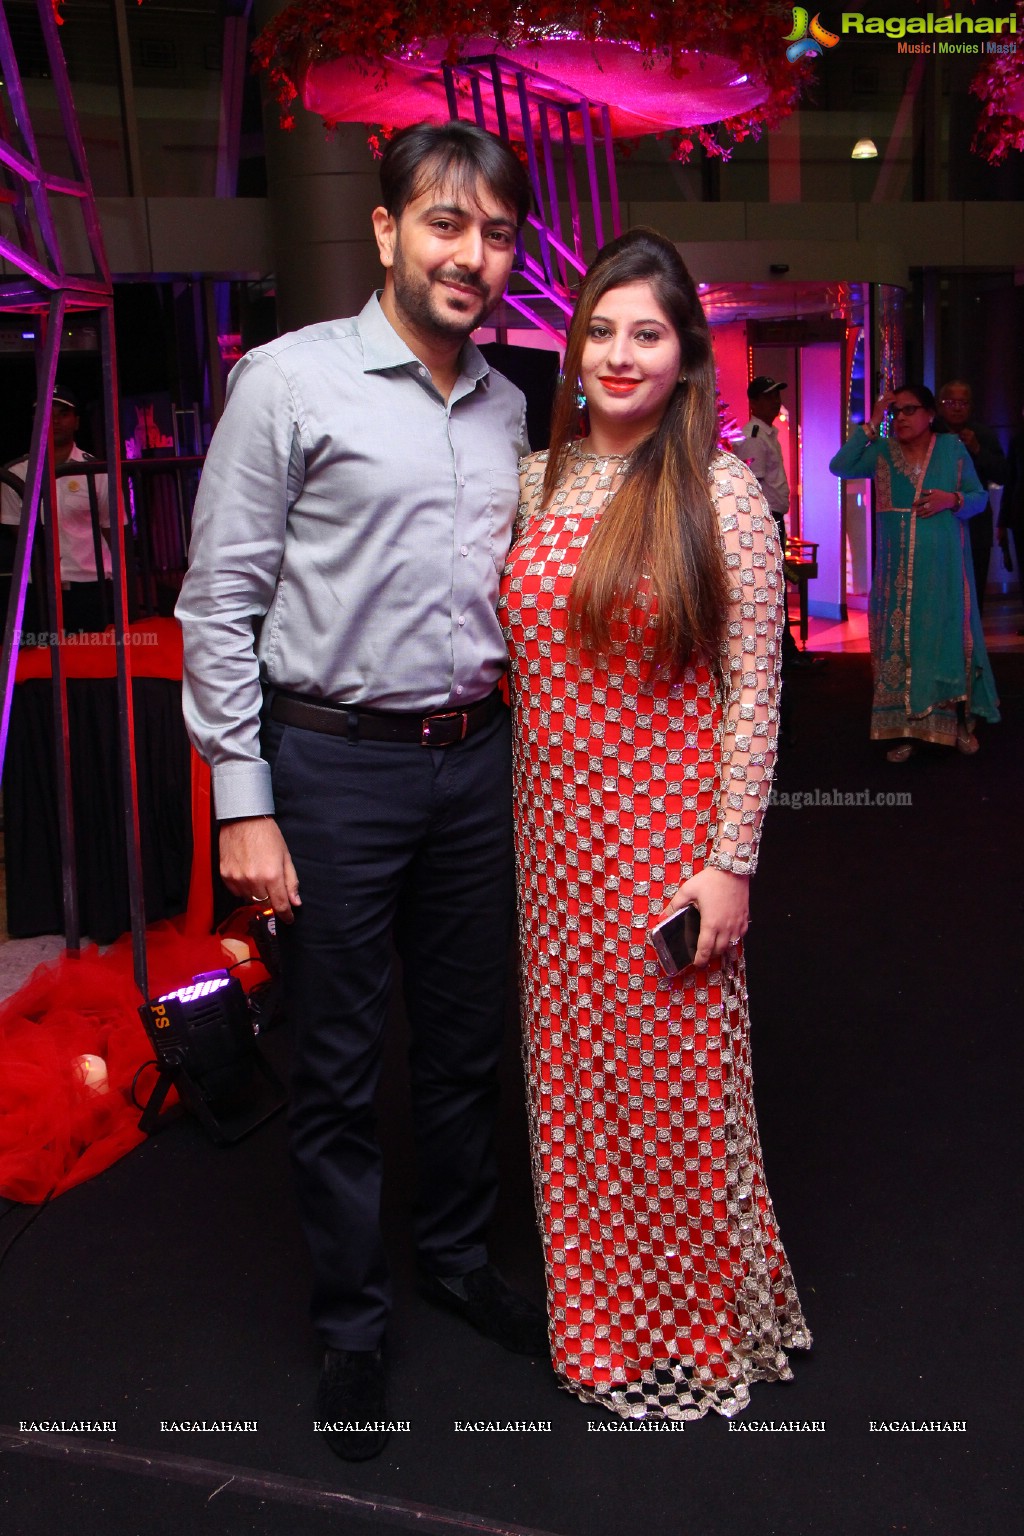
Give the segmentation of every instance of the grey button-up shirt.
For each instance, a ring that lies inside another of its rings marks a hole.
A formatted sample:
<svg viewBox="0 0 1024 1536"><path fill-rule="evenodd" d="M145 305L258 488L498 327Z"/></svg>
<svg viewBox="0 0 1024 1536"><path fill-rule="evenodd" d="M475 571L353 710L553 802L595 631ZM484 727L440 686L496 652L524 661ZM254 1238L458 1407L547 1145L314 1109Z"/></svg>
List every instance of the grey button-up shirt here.
<svg viewBox="0 0 1024 1536"><path fill-rule="evenodd" d="M176 610L184 636L184 706L187 729L197 749L212 766L215 810L220 819L273 812L270 772L258 749L263 683L340 704L422 713L466 705L492 692L508 661L494 609L518 498L517 459L526 449L525 398L466 342L457 383L445 403L425 368L391 327L374 295L358 317L306 327L247 353L230 375L225 412L211 443L195 508L189 568ZM255 647L253 620L263 620Z"/></svg>

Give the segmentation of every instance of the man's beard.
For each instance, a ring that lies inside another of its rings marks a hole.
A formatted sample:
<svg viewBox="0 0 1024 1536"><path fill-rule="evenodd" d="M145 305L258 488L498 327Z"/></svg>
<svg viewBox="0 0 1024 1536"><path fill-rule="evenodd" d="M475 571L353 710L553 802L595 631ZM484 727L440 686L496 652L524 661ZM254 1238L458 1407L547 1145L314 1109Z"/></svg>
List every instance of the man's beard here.
<svg viewBox="0 0 1024 1536"><path fill-rule="evenodd" d="M466 338L486 317L497 302L477 279L455 268L442 270L427 279L412 275L404 262L400 245L396 245L392 268L395 302L403 317L418 330L432 333L446 339L456 336ZM434 286L444 281L453 281L473 290L479 299L479 307L469 309L463 314L439 309L434 302Z"/></svg>

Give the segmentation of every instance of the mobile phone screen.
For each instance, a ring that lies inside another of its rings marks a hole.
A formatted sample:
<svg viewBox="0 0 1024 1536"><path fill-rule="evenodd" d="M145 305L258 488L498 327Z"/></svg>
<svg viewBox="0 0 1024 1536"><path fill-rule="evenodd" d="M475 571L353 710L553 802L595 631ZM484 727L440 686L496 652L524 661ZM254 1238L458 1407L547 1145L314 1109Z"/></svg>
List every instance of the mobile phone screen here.
<svg viewBox="0 0 1024 1536"><path fill-rule="evenodd" d="M700 914L696 906L691 904L681 909L652 929L650 937L663 969L669 975L677 974L692 964L697 950L700 926Z"/></svg>

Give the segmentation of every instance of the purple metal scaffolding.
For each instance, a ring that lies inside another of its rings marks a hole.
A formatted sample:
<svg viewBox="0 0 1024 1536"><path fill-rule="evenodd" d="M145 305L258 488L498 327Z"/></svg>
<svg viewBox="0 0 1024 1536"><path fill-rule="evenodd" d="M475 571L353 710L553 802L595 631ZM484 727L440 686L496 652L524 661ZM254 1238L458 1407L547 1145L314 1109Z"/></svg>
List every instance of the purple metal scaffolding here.
<svg viewBox="0 0 1024 1536"><path fill-rule="evenodd" d="M50 645L66 948L76 954L80 947L77 871L71 795L67 695L51 413L65 315L72 310L97 311L100 330L115 624L120 753L135 979L144 998L148 992L130 656L125 639L127 603L119 413L112 285L87 164L51 0L37 0L37 9L72 176L57 175L43 167L4 5L0 0L0 255L16 275L0 275L0 312L36 314L40 320L36 349L37 396L0 670L2 709L0 716L0 772L5 756L32 545L43 504L52 636ZM70 272L65 255L67 224L56 215L60 199L79 211L93 270L84 276Z"/></svg>
<svg viewBox="0 0 1024 1536"><path fill-rule="evenodd" d="M504 301L561 344L574 307L573 279L587 270L588 255L622 231L609 109L606 104L592 102L558 81L495 53L443 64L442 70L450 117L455 121L468 109L479 127L496 120L501 138L514 141L509 126L520 127L537 211L528 217L532 250L521 240L514 281ZM554 308L561 316L561 331L541 312L540 303ZM576 163L579 150L584 161L581 170Z"/></svg>

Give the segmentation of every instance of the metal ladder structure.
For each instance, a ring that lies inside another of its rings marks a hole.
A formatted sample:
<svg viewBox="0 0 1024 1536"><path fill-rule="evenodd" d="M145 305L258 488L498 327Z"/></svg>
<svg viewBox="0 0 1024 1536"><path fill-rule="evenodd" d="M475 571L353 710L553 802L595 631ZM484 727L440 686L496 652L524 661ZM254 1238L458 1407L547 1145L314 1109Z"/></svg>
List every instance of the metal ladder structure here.
<svg viewBox="0 0 1024 1536"><path fill-rule="evenodd" d="M147 966L130 655L126 641L127 601L119 411L112 283L85 154L51 0L35 0L71 172L69 177L46 169L41 158L4 4L0 1L0 254L13 273L0 274L0 312L38 316L36 347L37 396L0 667L0 772L5 758L32 546L44 507L51 633L50 644L66 948L72 955L81 949L68 725L68 711L51 411L65 317L70 311L96 311L100 336L113 586L121 783L123 798L135 980L144 999L147 995ZM84 275L70 271L68 252L83 230L91 271Z"/></svg>
<svg viewBox="0 0 1024 1536"><path fill-rule="evenodd" d="M576 94L560 82L496 53L443 63L442 76L451 120L471 120L484 129L495 124L502 139L516 143L510 126L520 127L537 212L528 215L529 247L522 238L506 303L561 345L574 307L573 283L588 267L587 246L593 251L622 230L609 107Z"/></svg>

